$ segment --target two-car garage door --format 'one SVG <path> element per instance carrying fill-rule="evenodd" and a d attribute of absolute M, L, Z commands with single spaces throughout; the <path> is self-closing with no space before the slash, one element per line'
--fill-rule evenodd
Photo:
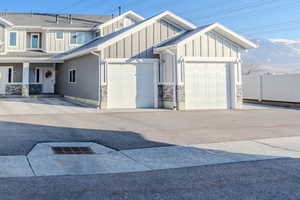
<path fill-rule="evenodd" d="M 155 107 L 156 91 L 157 84 L 155 78 L 155 63 L 110 63 L 107 68 L 108 85 L 107 98 L 108 108 L 151 108 Z"/>
<path fill-rule="evenodd" d="M 212 63 L 190 62 L 186 62 L 185 65 L 185 109 L 225 109 L 230 108 L 230 81 L 229 64 L 223 63 Z"/>

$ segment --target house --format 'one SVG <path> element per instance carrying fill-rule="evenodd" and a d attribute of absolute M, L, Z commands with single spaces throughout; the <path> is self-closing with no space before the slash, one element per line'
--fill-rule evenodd
<path fill-rule="evenodd" d="M 38 30 L 27 27 L 22 27 L 21 32 L 13 31 L 21 25 L 13 25 L 22 19 L 6 14 L 0 18 L 3 23 L 3 32 L 5 36 L 4 42 L 3 59 L 0 55 L 1 69 L 4 76 L 0 83 L 5 95 L 14 94 L 21 94 L 25 96 L 38 93 L 54 93 L 86 103 L 97 105 L 100 109 L 113 108 L 156 108 L 160 107 L 175 109 L 227 109 L 238 108 L 242 106 L 241 69 L 240 54 L 242 50 L 257 47 L 253 43 L 218 23 L 197 27 L 193 24 L 169 11 L 161 13 L 149 18 L 145 19 L 131 11 L 117 17 L 73 15 L 61 16 L 45 14 L 36 14 L 39 19 L 33 22 L 40 23 Z M 29 20 L 35 18 L 35 14 L 27 14 Z M 43 21 L 41 16 L 47 18 L 47 24 Z M 11 47 L 15 42 L 17 47 Z"/>

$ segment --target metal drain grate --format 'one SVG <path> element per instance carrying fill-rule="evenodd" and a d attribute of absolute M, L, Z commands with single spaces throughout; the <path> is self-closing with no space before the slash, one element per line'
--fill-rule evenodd
<path fill-rule="evenodd" d="M 66 147 L 54 146 L 56 147 L 51 147 L 54 153 L 57 154 L 95 154 L 95 152 L 89 147 Z"/>

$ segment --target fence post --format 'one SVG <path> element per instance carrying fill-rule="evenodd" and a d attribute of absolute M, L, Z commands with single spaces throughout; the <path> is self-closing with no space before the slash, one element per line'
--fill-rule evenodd
<path fill-rule="evenodd" d="M 259 75 L 259 97 L 258 101 L 261 102 L 262 102 L 263 98 L 263 75 Z"/>

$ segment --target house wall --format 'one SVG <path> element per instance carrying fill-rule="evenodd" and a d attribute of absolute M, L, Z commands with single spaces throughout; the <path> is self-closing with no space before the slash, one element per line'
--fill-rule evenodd
<path fill-rule="evenodd" d="M 70 41 L 71 33 L 69 32 L 63 32 L 63 39 L 61 40 L 57 40 L 56 37 L 56 32 L 58 31 L 48 31 L 50 32 L 46 32 L 45 35 L 46 36 L 44 49 L 48 52 L 62 52 L 78 46 L 80 46 L 81 45 L 71 44 Z M 92 32 L 87 32 L 90 36 L 92 39 Z"/>
<path fill-rule="evenodd" d="M 106 26 L 102 27 L 102 36 L 108 35 L 109 34 L 126 27 L 136 23 L 137 22 L 129 17 L 125 17 L 113 23 Z"/>
<path fill-rule="evenodd" d="M 22 82 L 22 74 L 23 70 L 22 63 L 0 63 L 0 67 L 13 67 L 13 82 Z"/>
<path fill-rule="evenodd" d="M 7 50 L 10 51 L 25 51 L 26 49 L 26 31 L 21 29 L 9 29 L 7 32 L 7 37 L 5 38 L 8 38 L 6 41 L 7 45 Z M 17 32 L 17 41 L 16 46 L 11 46 L 9 45 L 9 36 L 10 32 Z"/>
<path fill-rule="evenodd" d="M 67 60 L 62 64 L 57 64 L 56 69 L 57 73 L 56 80 L 56 92 L 61 95 L 90 100 L 94 101 L 98 101 L 98 79 L 99 81 L 98 72 L 98 56 L 91 54 L 89 54 L 84 56 L 68 60 Z M 69 83 L 69 69 L 76 69 L 76 83 Z"/>
<path fill-rule="evenodd" d="M 0 44 L 0 53 L 4 52 L 5 50 L 5 43 L 4 45 L 5 39 L 5 27 L 4 26 L 0 24 L 0 43 L 4 43 L 2 44 Z"/>
<path fill-rule="evenodd" d="M 182 30 L 178 28 L 163 20 L 160 20 L 152 24 L 137 32 L 133 33 L 125 38 L 109 46 L 104 49 L 104 57 L 109 58 L 155 58 L 158 56 L 153 54 L 153 46 L 177 34 Z"/>
<path fill-rule="evenodd" d="M 180 56 L 197 57 L 238 57 L 239 55 L 239 46 L 234 43 L 226 39 L 222 36 L 214 31 L 210 31 L 203 35 L 202 35 L 195 39 L 187 42 L 187 43 L 183 45 L 178 48 L 178 54 L 180 58 Z"/>

